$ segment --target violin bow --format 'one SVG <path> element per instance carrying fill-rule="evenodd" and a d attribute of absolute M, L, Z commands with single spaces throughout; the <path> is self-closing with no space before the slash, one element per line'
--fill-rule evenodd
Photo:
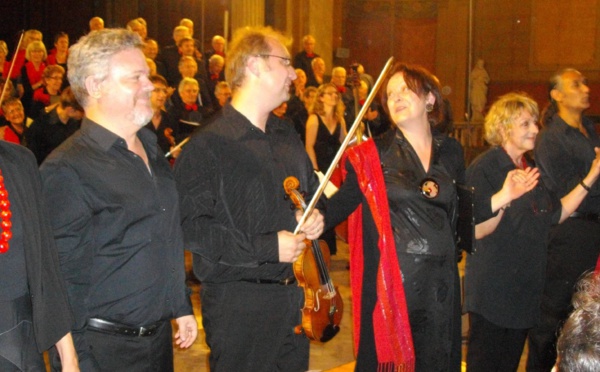
<path fill-rule="evenodd" d="M 294 232 L 295 235 L 300 231 L 300 227 L 305 223 L 308 217 L 314 209 L 326 186 L 342 156 L 345 150 L 352 139 L 363 118 L 370 106 L 373 100 L 394 62 L 394 58 L 390 57 L 385 65 L 371 91 L 367 97 L 351 128 L 348 132 L 337 153 L 326 173 L 319 186 L 305 210 Z"/>
<path fill-rule="evenodd" d="M 21 35 L 12 59 L 7 77 L 7 80 L 11 79 L 12 73 L 18 52 L 24 36 L 25 30 L 21 30 Z M 7 87 L 8 87 L 8 80 L 4 85 L 3 89 L 0 95 L 0 104 L 3 102 Z"/>
<path fill-rule="evenodd" d="M 175 152 L 181 148 L 190 140 L 191 136 L 188 136 L 178 144 L 171 149 L 170 151 L 165 154 L 165 158 L 168 158 L 171 154 Z"/>

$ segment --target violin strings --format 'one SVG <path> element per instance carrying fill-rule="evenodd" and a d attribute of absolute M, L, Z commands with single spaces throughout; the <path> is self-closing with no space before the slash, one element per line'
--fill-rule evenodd
<path fill-rule="evenodd" d="M 320 269 L 319 275 L 320 279 L 322 285 L 325 285 L 330 293 L 334 293 L 335 289 L 330 278 L 323 254 L 321 250 L 317 240 L 312 240 L 312 250 L 318 265 Z M 305 201 L 301 194 L 296 189 L 292 190 L 292 191 L 300 202 L 303 212 L 307 206 Z"/>

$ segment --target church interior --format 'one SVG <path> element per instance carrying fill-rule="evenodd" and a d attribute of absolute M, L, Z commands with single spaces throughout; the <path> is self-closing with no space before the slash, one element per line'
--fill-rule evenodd
<path fill-rule="evenodd" d="M 561 1 L 556 0 L 128 0 L 3 0 L 0 4 L 0 40 L 6 40 L 10 51 L 14 49 L 20 30 L 35 29 L 42 31 L 46 45 L 52 45 L 52 36 L 61 31 L 70 35 L 72 43 L 88 31 L 88 21 L 95 16 L 103 17 L 106 27 L 123 27 L 131 19 L 142 17 L 147 21 L 148 34 L 162 46 L 172 43 L 171 33 L 182 17 L 194 20 L 194 37 L 201 41 L 200 51 L 209 50 L 212 36 L 221 34 L 228 41 L 236 29 L 245 26 L 270 25 L 292 39 L 289 51 L 292 56 L 302 50 L 303 35 L 312 34 L 316 40 L 315 50 L 325 61 L 328 73 L 336 66 L 348 67 L 357 62 L 364 66 L 365 72 L 377 78 L 388 58 L 420 65 L 431 71 L 439 79 L 444 97 L 450 103 L 454 124 L 453 136 L 463 144 L 467 163 L 486 147 L 482 134 L 482 116 L 478 117 L 469 103 L 476 71 L 483 67 L 488 76 L 483 113 L 500 95 L 515 91 L 527 92 L 542 108 L 548 103 L 548 79 L 555 72 L 566 67 L 572 67 L 582 72 L 587 78 L 590 91 L 590 107 L 585 114 L 593 119 L 600 119 L 600 0 Z M 341 332 L 326 344 L 311 343 L 310 371 L 352 371 L 354 362 L 347 244 L 340 241 L 338 254 L 332 258 L 331 273 L 346 303 Z M 208 371 L 207 357 L 209 350 L 203 337 L 199 337 L 190 350 L 175 350 L 175 371 Z M 193 294 L 194 310 L 201 326 L 199 283 L 189 282 Z M 463 340 L 468 332 L 468 318 L 463 316 Z M 518 371 L 524 370 L 525 352 Z M 464 270 L 464 259 L 458 266 Z"/>

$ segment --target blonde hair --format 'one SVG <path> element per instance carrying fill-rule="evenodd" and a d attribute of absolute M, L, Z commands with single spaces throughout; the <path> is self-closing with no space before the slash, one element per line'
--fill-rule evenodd
<path fill-rule="evenodd" d="M 42 50 L 44 54 L 43 60 L 46 60 L 47 56 L 47 51 L 45 46 L 43 42 L 39 41 L 31 41 L 33 42 L 29 43 L 26 49 L 26 58 L 27 60 L 31 60 L 31 52 L 35 50 Z"/>
<path fill-rule="evenodd" d="M 1 53 L 5 54 L 5 58 L 7 56 L 9 51 L 7 45 L 5 41 L 1 40 L 0 41 L 0 53 Z"/>
<path fill-rule="evenodd" d="M 187 77 L 184 77 L 180 82 L 178 86 L 178 92 L 181 93 L 186 85 L 193 85 L 197 87 L 199 90 L 200 86 L 199 83 L 196 79 Z"/>
<path fill-rule="evenodd" d="M 278 42 L 285 46 L 290 44 L 290 40 L 270 27 L 246 27 L 237 29 L 232 40 L 230 46 L 226 60 L 225 73 L 226 79 L 230 86 L 234 92 L 242 85 L 246 77 L 245 72 L 246 65 L 250 57 L 270 54 L 272 50 L 271 43 Z"/>
<path fill-rule="evenodd" d="M 507 139 L 509 131 L 511 130 L 516 119 L 525 111 L 531 114 L 537 122 L 539 115 L 539 111 L 537 103 L 529 96 L 525 93 L 521 92 L 513 92 L 500 97 L 494 102 L 485 118 L 484 127 L 484 138 L 492 145 L 501 145 Z"/>
<path fill-rule="evenodd" d="M 325 90 L 329 88 L 335 90 L 338 95 L 338 99 L 335 107 L 334 108 L 334 115 L 338 123 L 342 121 L 344 114 L 345 107 L 343 103 L 340 95 L 337 90 L 337 87 L 332 83 L 326 83 L 319 86 L 317 90 L 317 96 L 313 104 L 312 111 L 311 113 L 323 116 L 326 114 L 324 104 L 319 98 L 323 97 L 325 93 Z"/>
<path fill-rule="evenodd" d="M 62 66 L 58 65 L 48 65 L 44 70 L 42 74 L 43 79 L 47 79 L 52 77 L 53 74 L 58 73 L 62 74 L 64 78 L 65 70 Z"/>

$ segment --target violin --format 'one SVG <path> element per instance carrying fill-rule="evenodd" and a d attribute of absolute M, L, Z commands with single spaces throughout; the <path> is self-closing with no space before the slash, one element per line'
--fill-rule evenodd
<path fill-rule="evenodd" d="M 169 142 L 170 146 L 175 146 L 176 144 L 176 142 L 173 133 L 173 129 L 171 128 L 165 128 L 163 132 L 164 135 L 168 142 Z"/>
<path fill-rule="evenodd" d="M 340 324 L 343 312 L 343 302 L 337 287 L 334 286 L 329 274 L 330 257 L 328 247 L 324 241 L 305 240 L 307 247 L 297 260 L 293 264 L 293 270 L 299 286 L 303 288 L 305 298 L 304 307 L 301 311 L 302 315 L 301 324 L 295 327 L 295 333 L 300 334 L 304 333 L 308 338 L 315 341 L 326 342 L 332 339 L 340 330 Z M 302 195 L 298 190 L 300 183 L 294 176 L 285 178 L 283 185 L 286 193 L 293 202 L 296 208 L 302 210 L 306 210 L 306 204 Z"/>

